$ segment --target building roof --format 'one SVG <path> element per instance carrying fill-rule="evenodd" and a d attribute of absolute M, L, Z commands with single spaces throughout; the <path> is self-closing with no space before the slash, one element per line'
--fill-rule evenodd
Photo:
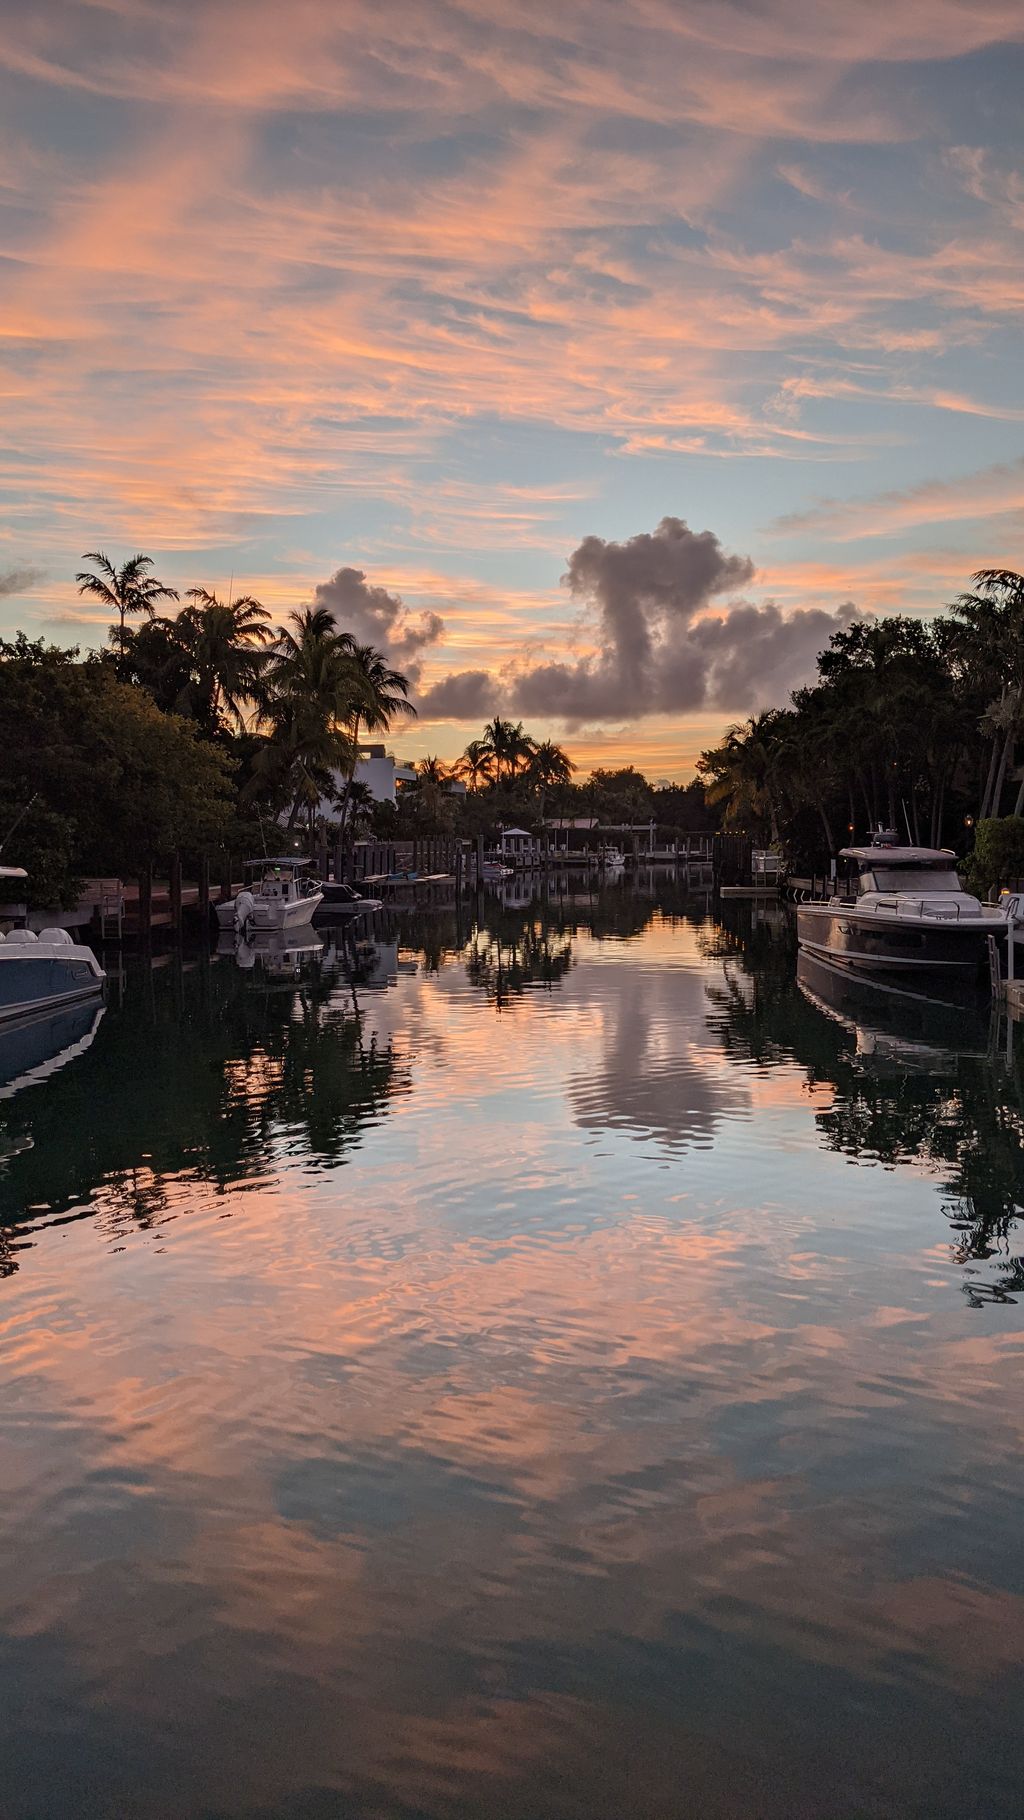
<path fill-rule="evenodd" d="M 501 838 L 504 839 L 508 837 L 519 837 L 529 839 L 536 837 L 528 831 L 521 828 L 514 828 L 502 830 Z"/>

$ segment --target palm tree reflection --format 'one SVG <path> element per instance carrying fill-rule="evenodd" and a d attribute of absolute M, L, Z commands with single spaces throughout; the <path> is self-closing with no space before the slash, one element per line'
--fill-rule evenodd
<path fill-rule="evenodd" d="M 831 1103 L 817 1108 L 814 1117 L 823 1145 L 841 1154 L 894 1168 L 913 1164 L 935 1173 L 944 1188 L 944 1209 L 953 1231 L 953 1255 L 965 1270 L 964 1291 L 973 1302 L 1012 1299 L 1024 1290 L 1024 1257 L 1009 1250 L 1024 1210 L 1024 1087 L 1019 1040 L 1005 1054 L 998 1042 L 999 1018 L 980 1003 L 916 1002 L 835 977 L 805 956 L 796 964 L 792 941 L 735 926 L 723 982 L 708 987 L 709 1023 L 730 1055 L 762 1067 L 787 1060 L 800 1065 L 810 1086 L 831 1085 Z M 980 1276 L 977 1266 L 1000 1259 L 996 1276 Z"/>

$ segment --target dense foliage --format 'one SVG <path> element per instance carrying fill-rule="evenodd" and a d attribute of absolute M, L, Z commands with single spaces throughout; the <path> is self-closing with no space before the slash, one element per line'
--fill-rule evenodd
<path fill-rule="evenodd" d="M 960 597 L 948 612 L 927 624 L 901 616 L 855 622 L 833 638 L 818 660 L 818 682 L 793 694 L 789 708 L 765 711 L 729 731 L 721 745 L 702 754 L 698 767 L 712 804 L 722 807 L 727 823 L 784 846 L 794 860 L 822 860 L 855 834 L 861 837 L 885 823 L 915 843 L 964 849 L 972 843 L 974 825 L 983 818 L 1024 814 L 1024 771 L 1015 761 L 1024 729 L 1024 578 L 1011 571 L 980 571 L 974 578 L 974 591 Z"/>
<path fill-rule="evenodd" d="M 20 637 L 11 644 L 1 644 L 0 731 L 0 835 L 21 815 L 13 840 L 5 845 L 3 860 L 27 866 L 34 901 L 68 903 L 75 899 L 77 873 L 132 876 L 143 862 L 183 847 L 192 853 L 212 849 L 222 840 L 233 810 L 233 760 L 182 717 L 163 713 L 143 691 L 120 680 L 111 664 Z"/>

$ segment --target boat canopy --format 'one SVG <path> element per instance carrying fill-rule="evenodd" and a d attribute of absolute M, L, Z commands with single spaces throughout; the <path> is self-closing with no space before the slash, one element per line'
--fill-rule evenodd
<path fill-rule="evenodd" d="M 926 849 L 922 847 L 873 845 L 868 847 L 849 847 L 841 850 L 840 857 L 855 860 L 861 867 L 908 867 L 916 869 L 934 867 L 948 870 L 951 862 L 955 862 L 956 856 L 953 850 Z"/>
<path fill-rule="evenodd" d="M 24 868 L 0 866 L 0 879 L 13 879 L 26 880 L 28 875 Z"/>
<path fill-rule="evenodd" d="M 286 856 L 264 856 L 246 861 L 246 867 L 253 870 L 268 869 L 306 869 L 313 865 L 313 860 L 293 855 Z"/>

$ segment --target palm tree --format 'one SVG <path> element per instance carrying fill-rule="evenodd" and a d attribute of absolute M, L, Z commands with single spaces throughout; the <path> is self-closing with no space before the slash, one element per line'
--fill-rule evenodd
<path fill-rule="evenodd" d="M 483 745 L 485 750 L 493 758 L 495 769 L 495 782 L 501 782 L 503 766 L 506 780 L 513 779 L 521 767 L 527 763 L 535 744 L 525 732 L 522 722 L 515 723 L 496 717 L 484 727 Z"/>
<path fill-rule="evenodd" d="M 541 742 L 533 747 L 528 766 L 528 779 L 539 791 L 539 816 L 543 822 L 547 790 L 569 783 L 576 767 L 563 748 L 549 740 Z"/>
<path fill-rule="evenodd" d="M 266 661 L 263 715 L 269 729 L 264 747 L 253 766 L 257 788 L 261 781 L 291 801 L 289 828 L 304 805 L 312 817 L 322 796 L 333 794 L 334 772 L 354 770 L 354 744 L 347 730 L 361 686 L 352 637 L 337 631 L 332 614 L 323 609 L 308 609 L 290 614 L 288 625 L 278 629 L 276 642 Z"/>
<path fill-rule="evenodd" d="M 425 783 L 429 783 L 439 788 L 446 788 L 451 778 L 451 772 L 448 766 L 439 758 L 435 756 L 428 756 L 418 762 L 416 769 L 419 780 Z"/>
<path fill-rule="evenodd" d="M 721 747 L 701 754 L 697 767 L 699 772 L 710 780 L 706 788 L 708 804 L 724 803 L 726 821 L 735 824 L 751 820 L 768 822 L 772 844 L 780 844 L 778 777 L 781 749 L 777 734 L 778 711 L 765 711 L 741 725 L 730 728 Z"/>
<path fill-rule="evenodd" d="M 483 740 L 472 740 L 467 746 L 456 767 L 458 774 L 466 780 L 472 790 L 478 789 L 482 783 L 492 782 L 494 758 L 493 749 Z"/>
<path fill-rule="evenodd" d="M 175 709 L 205 724 L 211 732 L 219 728 L 222 707 L 239 730 L 245 726 L 244 705 L 259 702 L 267 656 L 264 647 L 272 637 L 268 624 L 270 616 L 257 599 L 245 595 L 226 605 L 204 587 L 188 589 L 189 604 L 168 625 L 174 643 L 187 668 L 187 679 L 175 702 Z"/>
<path fill-rule="evenodd" d="M 359 736 L 362 729 L 368 732 L 386 732 L 397 715 L 416 715 L 416 710 L 408 698 L 409 681 L 403 674 L 389 666 L 385 654 L 370 645 L 359 646 L 345 634 L 340 634 L 348 640 L 353 680 L 352 703 L 348 720 L 348 728 L 352 749 L 346 790 L 341 803 L 341 824 L 345 827 L 359 753 Z"/>
<path fill-rule="evenodd" d="M 351 829 L 354 834 L 371 820 L 377 801 L 369 785 L 357 778 L 351 785 L 348 794 L 348 811 Z M 335 797 L 335 807 L 341 808 L 342 795 Z"/>
<path fill-rule="evenodd" d="M 83 560 L 95 563 L 100 573 L 84 570 L 76 574 L 79 595 L 90 595 L 118 612 L 119 626 L 116 633 L 111 628 L 111 640 L 117 645 L 120 658 L 124 658 L 127 642 L 125 622 L 126 615 L 144 613 L 152 618 L 160 600 L 178 600 L 177 591 L 161 583 L 149 572 L 153 566 L 153 559 L 139 552 L 117 569 L 103 551 L 84 553 Z"/>

